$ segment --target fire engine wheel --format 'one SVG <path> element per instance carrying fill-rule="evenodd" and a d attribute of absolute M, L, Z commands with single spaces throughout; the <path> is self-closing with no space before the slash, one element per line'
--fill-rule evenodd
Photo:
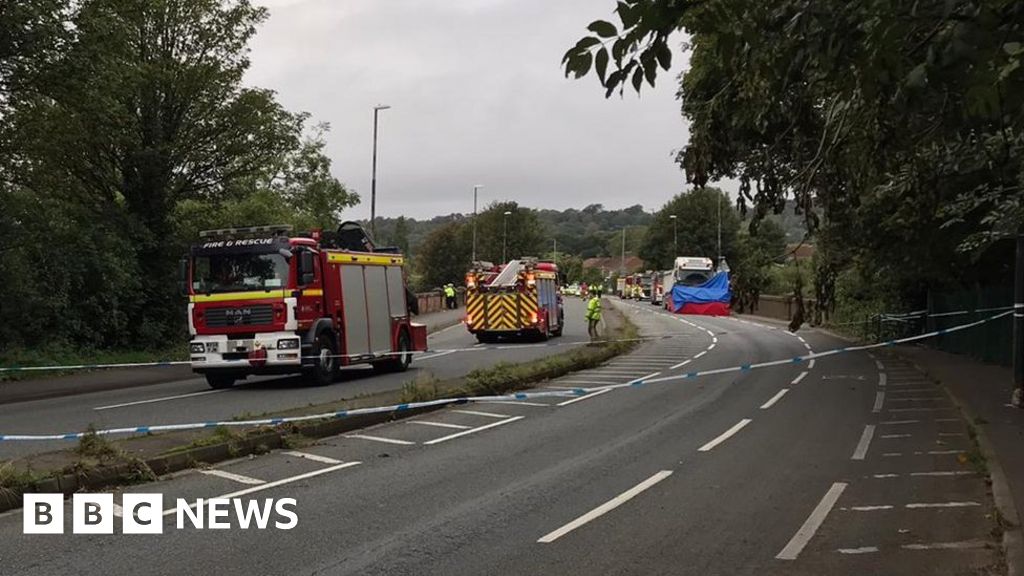
<path fill-rule="evenodd" d="M 235 381 L 235 377 L 229 375 L 217 374 L 206 374 L 206 380 L 209 386 L 213 389 L 224 389 L 232 387 Z"/>
<path fill-rule="evenodd" d="M 551 331 L 551 335 L 555 337 L 561 337 L 563 333 L 564 325 L 564 317 L 560 315 L 559 318 L 559 326 Z"/>
<path fill-rule="evenodd" d="M 392 358 L 372 363 L 375 369 L 382 372 L 403 372 L 407 370 L 412 361 L 411 344 L 408 333 L 404 329 L 399 335 L 396 353 Z"/>
<path fill-rule="evenodd" d="M 326 331 L 318 335 L 313 343 L 312 355 L 315 357 L 314 366 L 307 374 L 307 381 L 314 386 L 324 386 L 332 384 L 337 373 L 339 364 L 335 347 L 331 333 Z"/>

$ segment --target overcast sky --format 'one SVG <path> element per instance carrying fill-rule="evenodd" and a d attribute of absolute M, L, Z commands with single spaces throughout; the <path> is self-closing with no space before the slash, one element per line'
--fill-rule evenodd
<path fill-rule="evenodd" d="M 329 122 L 328 150 L 335 175 L 363 198 L 345 217 L 369 217 L 373 105 L 393 105 L 380 116 L 377 200 L 378 215 L 422 218 L 454 212 L 472 212 L 472 185 L 482 184 L 480 203 L 509 199 L 529 207 L 562 209 L 600 203 L 612 209 L 639 203 L 652 211 L 684 188 L 683 174 L 673 161 L 673 152 L 685 143 L 688 133 L 674 96 L 682 55 L 677 52 L 672 73 L 660 76 L 657 89 L 607 99 L 594 76 L 577 81 L 565 78 L 559 66 L 562 53 L 585 33 L 586 24 L 597 18 L 612 19 L 614 0 L 255 0 L 270 9 L 270 16 L 254 40 L 247 83 L 276 90 L 284 107 L 311 113 L 313 122 Z"/>

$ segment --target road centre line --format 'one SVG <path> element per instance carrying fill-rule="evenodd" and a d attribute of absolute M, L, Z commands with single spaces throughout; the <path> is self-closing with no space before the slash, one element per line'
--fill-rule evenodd
<path fill-rule="evenodd" d="M 890 439 L 909 438 L 913 436 L 910 434 L 886 434 L 879 437 L 885 439 Z"/>
<path fill-rule="evenodd" d="M 455 433 L 450 435 L 424 442 L 423 445 L 433 445 L 450 440 L 506 424 L 523 419 L 525 416 L 517 416 L 498 421 L 485 425 Z"/>
<path fill-rule="evenodd" d="M 294 482 L 318 476 L 346 468 L 356 466 L 362 463 L 358 461 L 351 461 L 294 476 L 266 483 L 260 485 L 215 497 L 218 499 L 230 499 L 273 488 Z M 163 517 L 177 513 L 177 507 L 163 510 Z M 192 503 L 189 508 L 194 508 L 197 503 Z"/>
<path fill-rule="evenodd" d="M 779 401 L 785 394 L 789 392 L 789 388 L 783 388 L 770 399 L 762 405 L 761 404 L 760 409 L 765 410 L 772 407 L 775 403 Z"/>
<path fill-rule="evenodd" d="M 951 502 L 929 503 L 914 503 L 906 504 L 904 507 L 908 509 L 935 508 L 947 508 L 970 507 L 982 506 L 980 503 L 971 501 L 964 501 L 962 502 Z"/>
<path fill-rule="evenodd" d="M 283 454 L 294 456 L 305 459 L 331 465 L 341 464 L 342 461 L 332 458 L 316 454 L 297 451 L 284 451 Z"/>
<path fill-rule="evenodd" d="M 879 551 L 878 547 L 872 546 L 864 546 L 866 547 L 852 548 L 844 548 L 836 549 L 838 553 L 850 555 L 871 553 L 875 553 Z"/>
<path fill-rule="evenodd" d="M 950 477 L 972 475 L 976 475 L 976 472 L 968 470 L 955 470 L 951 471 L 934 471 L 912 472 L 908 474 L 893 473 L 881 474 L 875 474 L 871 477 L 878 479 L 885 478 L 895 478 L 903 476 L 916 477 Z"/>
<path fill-rule="evenodd" d="M 711 450 L 738 432 L 752 421 L 752 419 L 743 419 L 725 432 L 711 441 L 700 447 L 697 451 L 706 452 Z"/>
<path fill-rule="evenodd" d="M 450 429 L 467 430 L 472 428 L 472 426 L 429 421 L 421 420 L 408 420 L 407 423 L 412 424 L 422 425 L 436 427 L 446 428 Z"/>
<path fill-rule="evenodd" d="M 202 396 L 217 393 L 227 392 L 229 389 L 221 389 L 217 390 L 206 390 L 197 392 L 137 401 L 116 404 L 98 407 L 94 407 L 93 410 L 98 411 L 146 404 L 174 400 L 186 398 Z"/>
<path fill-rule="evenodd" d="M 669 470 L 662 470 L 640 483 L 605 503 L 538 539 L 537 543 L 550 543 L 578 528 L 613 510 L 670 476 L 673 472 Z"/>
<path fill-rule="evenodd" d="M 265 484 L 265 481 L 254 478 L 217 469 L 209 469 L 205 470 L 198 470 L 202 474 L 219 477 L 237 482 L 242 484 L 253 485 L 260 485 Z"/>
<path fill-rule="evenodd" d="M 585 395 L 561 402 L 555 405 L 560 407 L 565 406 L 600 395 L 606 393 L 613 391 L 609 388 L 603 388 L 591 393 Z"/>
<path fill-rule="evenodd" d="M 811 359 L 808 364 L 808 369 L 813 369 L 815 365 L 815 359 Z"/>
<path fill-rule="evenodd" d="M 866 425 L 859 441 L 851 458 L 853 460 L 864 460 L 875 431 L 875 425 Z"/>
<path fill-rule="evenodd" d="M 415 442 L 368 435 L 362 434 L 350 434 L 348 435 L 344 435 L 345 438 L 350 438 L 359 439 L 399 445 L 414 445 Z"/>
<path fill-rule="evenodd" d="M 795 385 L 802 381 L 808 374 L 808 371 L 803 371 L 796 377 L 791 381 L 791 385 Z"/>
<path fill-rule="evenodd" d="M 674 370 L 686 365 L 693 361 L 691 360 L 693 359 L 688 359 L 684 361 L 669 367 L 669 370 Z"/>
<path fill-rule="evenodd" d="M 847 508 L 843 508 L 843 510 L 854 511 L 871 511 L 890 510 L 894 508 L 892 505 L 868 505 L 864 506 L 854 506 Z"/>
<path fill-rule="evenodd" d="M 453 409 L 452 412 L 473 415 L 493 418 L 504 419 L 512 417 L 511 415 L 501 414 L 489 412 L 477 411 L 471 410 Z"/>
<path fill-rule="evenodd" d="M 922 543 L 901 545 L 901 548 L 908 550 L 944 550 L 979 549 L 988 547 L 989 543 L 983 540 L 975 540 L 971 541 L 950 542 L 934 543 Z"/>
<path fill-rule="evenodd" d="M 804 523 L 785 547 L 776 555 L 776 559 L 785 560 L 795 560 L 819 528 L 847 486 L 846 483 L 837 482 L 832 485 Z"/>

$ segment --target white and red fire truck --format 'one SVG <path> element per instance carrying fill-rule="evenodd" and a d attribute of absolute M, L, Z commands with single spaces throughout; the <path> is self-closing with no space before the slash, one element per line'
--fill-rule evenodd
<path fill-rule="evenodd" d="M 412 322 L 410 313 L 418 313 L 416 299 L 407 288 L 403 256 L 395 250 L 375 247 L 358 223 L 343 223 L 335 233 L 290 236 L 290 226 L 272 226 L 206 231 L 181 264 L 182 291 L 187 294 L 191 365 L 194 371 L 205 375 L 211 388 L 226 388 L 248 375 L 302 373 L 312 385 L 330 384 L 342 366 L 369 363 L 381 371 L 406 371 L 414 352 L 426 350 L 426 327 Z"/>

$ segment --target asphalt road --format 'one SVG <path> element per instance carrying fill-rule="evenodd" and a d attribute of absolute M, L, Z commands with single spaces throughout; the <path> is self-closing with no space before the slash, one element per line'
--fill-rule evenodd
<path fill-rule="evenodd" d="M 369 366 L 356 366 L 342 370 L 340 378 L 331 386 L 310 388 L 297 376 L 275 377 L 251 377 L 227 390 L 211 390 L 203 377 L 191 375 L 182 379 L 46 399 L 0 404 L 0 434 L 50 434 L 83 431 L 91 424 L 98 429 L 134 426 L 228 420 L 237 415 L 255 415 L 401 389 L 405 383 L 432 375 L 441 380 L 461 377 L 476 369 L 488 367 L 500 361 L 521 362 L 561 353 L 589 340 L 583 318 L 585 312 L 583 301 L 570 297 L 565 304 L 567 324 L 562 336 L 544 343 L 512 342 L 483 346 L 460 324 L 428 335 L 429 349 L 438 351 L 417 356 L 408 372 L 393 374 L 378 374 Z M 0 459 L 69 447 L 69 441 L 43 441 L 39 442 L 0 442 Z"/>
<path fill-rule="evenodd" d="M 646 333 L 675 335 L 654 340 L 598 369 L 551 382 L 551 388 L 643 382 L 635 387 L 599 390 L 579 398 L 463 406 L 383 425 L 300 449 L 226 463 L 211 471 L 191 471 L 128 491 L 164 493 L 166 509 L 178 498 L 191 500 L 250 490 L 243 498 L 296 498 L 298 526 L 291 530 L 218 530 L 176 529 L 173 514 L 166 519 L 163 535 L 21 535 L 21 511 L 0 515 L 0 569 L 11 574 L 188 574 L 216 570 L 223 574 L 981 574 L 998 562 L 985 477 L 968 460 L 967 426 L 945 396 L 910 367 L 890 358 L 851 353 L 805 363 L 656 383 L 649 381 L 686 372 L 784 358 L 843 345 L 815 331 L 799 335 L 734 319 L 670 316 L 645 305 L 623 304 Z"/>

